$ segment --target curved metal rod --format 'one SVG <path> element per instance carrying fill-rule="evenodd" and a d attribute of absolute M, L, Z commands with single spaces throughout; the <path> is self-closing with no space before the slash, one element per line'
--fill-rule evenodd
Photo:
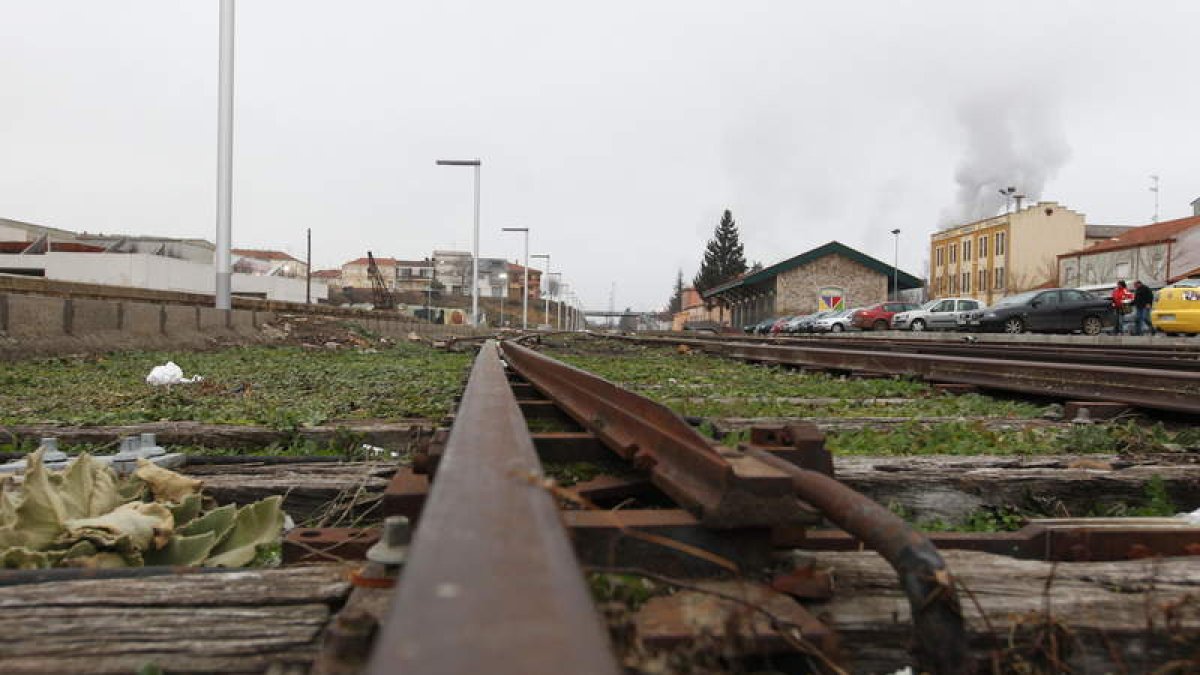
<path fill-rule="evenodd" d="M 884 507 L 840 482 L 826 475 L 800 468 L 765 450 L 753 448 L 747 452 L 790 475 L 797 496 L 818 509 L 828 519 L 884 557 L 898 573 L 901 586 L 909 599 L 918 646 L 917 660 L 939 675 L 975 672 L 968 650 L 968 641 L 960 604 L 957 598 L 953 578 L 936 548 L 929 539 Z"/>

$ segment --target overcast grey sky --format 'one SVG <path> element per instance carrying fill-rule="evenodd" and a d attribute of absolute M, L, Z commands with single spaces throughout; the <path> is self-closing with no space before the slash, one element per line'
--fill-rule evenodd
<path fill-rule="evenodd" d="M 1085 213 L 1092 224 L 1143 224 L 1154 212 L 1149 173 L 1161 175 L 1162 219 L 1187 215 L 1200 190 L 1199 2 L 977 2 L 625 1 L 594 3 L 552 1 L 454 2 L 240 0 L 237 14 L 233 241 L 238 246 L 280 248 L 302 256 L 305 227 L 314 228 L 314 264 L 326 268 L 366 253 L 420 259 L 436 247 L 469 250 L 471 234 L 470 170 L 434 167 L 439 157 L 482 157 L 482 255 L 519 258 L 522 240 L 499 232 L 502 226 L 529 226 L 533 253 L 547 252 L 589 307 L 605 307 L 614 280 L 617 305 L 649 310 L 666 304 L 677 268 L 690 280 L 723 209 L 734 211 L 750 259 L 769 264 L 834 239 L 891 262 L 892 228 L 901 227 L 901 268 L 923 276 L 930 233 L 951 220 L 992 206 L 974 199 L 1007 182 Z M 217 0 L 0 0 L 0 216 L 78 230 L 215 238 Z"/>

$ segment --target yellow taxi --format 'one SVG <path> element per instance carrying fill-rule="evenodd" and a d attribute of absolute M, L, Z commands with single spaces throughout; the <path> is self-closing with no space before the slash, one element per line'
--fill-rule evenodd
<path fill-rule="evenodd" d="M 1183 334 L 1200 334 L 1200 279 L 1184 279 L 1159 291 L 1151 312 L 1151 321 L 1155 329 L 1168 335 Z"/>

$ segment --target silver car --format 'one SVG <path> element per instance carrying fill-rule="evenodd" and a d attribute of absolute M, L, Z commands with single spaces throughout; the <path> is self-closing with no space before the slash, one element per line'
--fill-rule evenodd
<path fill-rule="evenodd" d="M 836 333 L 855 329 L 851 323 L 851 317 L 858 308 L 841 310 L 813 320 L 810 331 L 819 333 L 826 332 L 832 332 Z"/>
<path fill-rule="evenodd" d="M 891 321 L 891 329 L 898 330 L 922 331 L 929 330 L 956 330 L 958 326 L 961 313 L 980 309 L 984 306 L 980 301 L 969 298 L 944 298 L 928 301 L 918 309 L 895 314 Z"/>

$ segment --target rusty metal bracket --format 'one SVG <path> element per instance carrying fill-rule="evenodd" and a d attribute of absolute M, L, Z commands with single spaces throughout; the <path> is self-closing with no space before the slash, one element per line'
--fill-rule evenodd
<path fill-rule="evenodd" d="M 742 452 L 716 446 L 668 408 L 604 380 L 508 341 L 501 346 L 504 358 L 513 369 L 584 428 L 595 434 L 601 442 L 637 467 L 647 471 L 654 485 L 696 516 L 706 526 L 719 528 L 762 527 L 814 522 L 813 514 L 796 498 L 786 474 Z"/>

